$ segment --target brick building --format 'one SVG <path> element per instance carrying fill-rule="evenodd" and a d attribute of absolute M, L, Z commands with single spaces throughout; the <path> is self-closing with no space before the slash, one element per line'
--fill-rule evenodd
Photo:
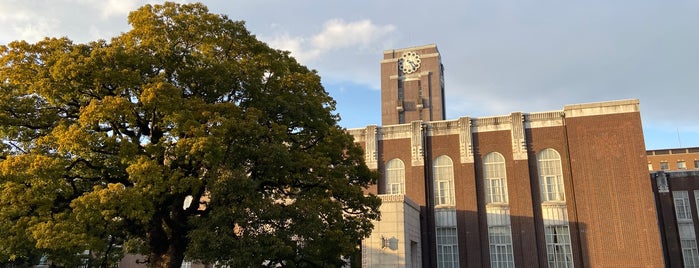
<path fill-rule="evenodd" d="M 666 267 L 699 267 L 699 253 L 696 236 L 699 231 L 699 170 L 674 170 L 664 171 L 651 171 L 651 180 L 654 186 L 653 191 L 656 198 L 656 203 L 658 214 L 658 221 L 661 232 L 666 263 Z"/>
<path fill-rule="evenodd" d="M 699 169 L 699 147 L 694 147 L 690 148 L 679 148 L 669 149 L 647 150 L 648 168 L 650 171 L 669 170 L 684 170 Z"/>
<path fill-rule="evenodd" d="M 367 165 L 381 173 L 378 184 L 368 190 L 382 197 L 382 219 L 371 236 L 362 242 L 362 266 L 367 267 L 660 267 L 665 265 L 648 170 L 638 100 L 627 100 L 563 106 L 563 110 L 531 113 L 516 112 L 500 116 L 444 120 L 444 80 L 440 56 L 435 45 L 387 50 L 381 63 L 382 81 L 382 125 L 348 130 L 364 149 Z"/>

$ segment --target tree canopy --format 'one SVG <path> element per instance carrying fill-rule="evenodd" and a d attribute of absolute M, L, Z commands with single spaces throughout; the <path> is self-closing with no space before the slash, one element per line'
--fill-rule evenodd
<path fill-rule="evenodd" d="M 363 192 L 377 177 L 363 162 L 363 152 L 337 123 L 334 101 L 324 89 L 316 72 L 299 64 L 286 52 L 271 48 L 246 31 L 244 23 L 210 12 L 202 4 L 145 5 L 127 17 L 133 29 L 111 39 L 77 44 L 66 38 L 48 38 L 33 44 L 20 40 L 0 47 L 0 255 L 0 263 L 31 263 L 42 257 L 64 266 L 108 266 L 118 261 L 125 252 L 143 254 L 152 267 L 179 267 L 184 258 L 234 267 L 265 266 L 306 267 L 342 265 L 344 257 L 357 253 L 357 243 L 372 230 L 371 220 L 378 219 L 378 197 Z"/>

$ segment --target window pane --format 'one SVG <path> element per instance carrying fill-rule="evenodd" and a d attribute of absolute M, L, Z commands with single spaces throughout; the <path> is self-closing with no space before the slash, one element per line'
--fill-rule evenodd
<path fill-rule="evenodd" d="M 684 266 L 685 267 L 699 267 L 699 252 L 697 249 L 696 239 L 681 239 L 681 244 Z"/>
<path fill-rule="evenodd" d="M 562 168 L 560 156 L 555 150 L 549 148 L 540 152 L 537 160 L 540 179 L 540 188 L 542 201 L 565 201 L 565 188 L 563 183 Z"/>
<path fill-rule="evenodd" d="M 569 228 L 567 225 L 554 225 L 552 226 L 545 226 L 545 234 L 547 253 L 548 267 L 573 267 L 573 262 L 572 249 L 570 237 Z"/>
<path fill-rule="evenodd" d="M 512 245 L 511 230 L 510 226 L 490 226 L 488 229 L 488 235 L 490 250 L 490 260 L 492 268 L 514 267 L 514 262 Z"/>
<path fill-rule="evenodd" d="M 687 191 L 673 191 L 673 196 L 676 215 L 677 221 L 681 221 L 685 220 L 690 221 L 692 220 L 692 215 L 689 204 L 689 199 Z"/>
<path fill-rule="evenodd" d="M 403 162 L 399 159 L 392 159 L 386 163 L 386 194 L 405 194 L 405 168 Z"/>
<path fill-rule="evenodd" d="M 445 156 L 440 156 L 435 159 L 434 166 L 434 177 L 435 205 L 438 206 L 448 205 L 451 206 L 455 205 L 454 198 L 454 189 L 453 166 L 452 161 L 449 157 Z"/>
<path fill-rule="evenodd" d="M 437 261 L 438 259 L 437 267 L 443 268 L 458 267 L 458 249 L 456 233 L 456 227 L 442 227 L 436 228 L 437 244 Z"/>
<path fill-rule="evenodd" d="M 456 215 L 454 195 L 454 190 L 453 163 L 449 156 L 438 156 L 434 161 L 433 172 L 435 200 L 435 206 L 439 206 L 435 212 L 435 217 L 437 249 L 437 267 L 458 267 L 458 246 L 456 228 Z"/>
<path fill-rule="evenodd" d="M 668 170 L 669 168 L 668 163 L 666 162 L 661 162 L 660 165 L 660 169 L 663 170 Z"/>
<path fill-rule="evenodd" d="M 485 182 L 486 204 L 493 203 L 508 203 L 507 194 L 507 184 L 505 160 L 503 156 L 496 152 L 488 153 L 484 158 L 484 174 L 483 174 Z"/>

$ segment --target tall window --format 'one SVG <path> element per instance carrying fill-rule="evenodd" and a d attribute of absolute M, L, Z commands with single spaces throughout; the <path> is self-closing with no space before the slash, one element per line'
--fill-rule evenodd
<path fill-rule="evenodd" d="M 699 267 L 699 251 L 697 248 L 696 236 L 692 219 L 692 212 L 690 206 L 689 196 L 687 191 L 672 191 L 673 196 L 679 234 L 683 258 L 684 267 Z M 699 199 L 696 199 L 696 195 L 699 191 L 695 191 L 695 202 L 699 203 Z"/>
<path fill-rule="evenodd" d="M 488 235 L 490 259 L 490 266 L 494 268 L 509 268 L 514 267 L 514 259 L 512 241 L 508 197 L 505 158 L 499 152 L 493 152 L 486 155 L 483 162 L 483 175 L 486 198 L 486 209 L 487 213 Z"/>
<path fill-rule="evenodd" d="M 456 228 L 450 227 L 436 227 L 437 249 L 437 263 L 439 268 L 445 268 L 458 267 L 458 246 L 457 241 Z"/>
<path fill-rule="evenodd" d="M 405 194 L 405 168 L 404 164 L 401 160 L 396 158 L 391 160 L 386 163 L 386 194 Z"/>
<path fill-rule="evenodd" d="M 676 215 L 677 220 L 679 221 L 692 220 L 692 215 L 689 204 L 689 199 L 687 191 L 673 191 L 673 196 Z"/>
<path fill-rule="evenodd" d="M 446 155 L 442 155 L 434 159 L 433 173 L 435 204 L 435 229 L 437 245 L 437 267 L 442 268 L 459 267 L 458 256 L 458 246 L 454 186 L 453 163 L 451 159 Z"/>
<path fill-rule="evenodd" d="M 683 259 L 684 267 L 693 267 L 691 268 L 699 267 L 699 255 L 696 242 L 696 239 L 681 239 L 681 244 Z"/>
<path fill-rule="evenodd" d="M 434 161 L 434 180 L 435 202 L 435 206 L 455 206 L 454 191 L 453 162 L 448 156 L 443 155 L 438 157 Z"/>
<path fill-rule="evenodd" d="M 491 268 L 511 268 L 515 267 L 514 263 L 511 230 L 510 226 L 488 226 L 488 235 L 490 255 Z"/>
<path fill-rule="evenodd" d="M 484 172 L 486 200 L 486 204 L 495 203 L 508 203 L 507 190 L 507 185 L 505 161 L 504 157 L 499 153 L 493 152 L 486 155 L 484 159 Z"/>
<path fill-rule="evenodd" d="M 540 179 L 541 198 L 542 202 L 553 201 L 565 201 L 565 195 L 562 172 L 561 159 L 559 153 L 552 149 L 548 148 L 540 152 L 538 156 L 538 168 Z"/>
<path fill-rule="evenodd" d="M 573 267 L 572 250 L 569 227 L 566 225 L 553 225 L 549 226 L 545 226 L 545 236 L 547 247 L 548 268 L 564 268 Z"/>
<path fill-rule="evenodd" d="M 544 222 L 544 231 L 546 243 L 548 268 L 566 268 L 574 266 L 571 239 L 567 213 L 567 206 L 565 202 L 565 191 L 560 154 L 555 149 L 548 148 L 541 151 L 537 156 L 540 189 L 541 191 L 542 212 L 545 216 L 543 220 Z"/>

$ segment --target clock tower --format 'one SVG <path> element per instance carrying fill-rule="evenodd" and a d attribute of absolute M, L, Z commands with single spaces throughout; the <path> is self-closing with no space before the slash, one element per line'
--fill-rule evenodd
<path fill-rule="evenodd" d="M 382 125 L 388 125 L 409 123 L 417 120 L 428 121 L 445 120 L 444 101 L 444 87 L 443 68 L 440 55 L 435 44 L 399 49 L 385 50 L 381 66 Z"/>

